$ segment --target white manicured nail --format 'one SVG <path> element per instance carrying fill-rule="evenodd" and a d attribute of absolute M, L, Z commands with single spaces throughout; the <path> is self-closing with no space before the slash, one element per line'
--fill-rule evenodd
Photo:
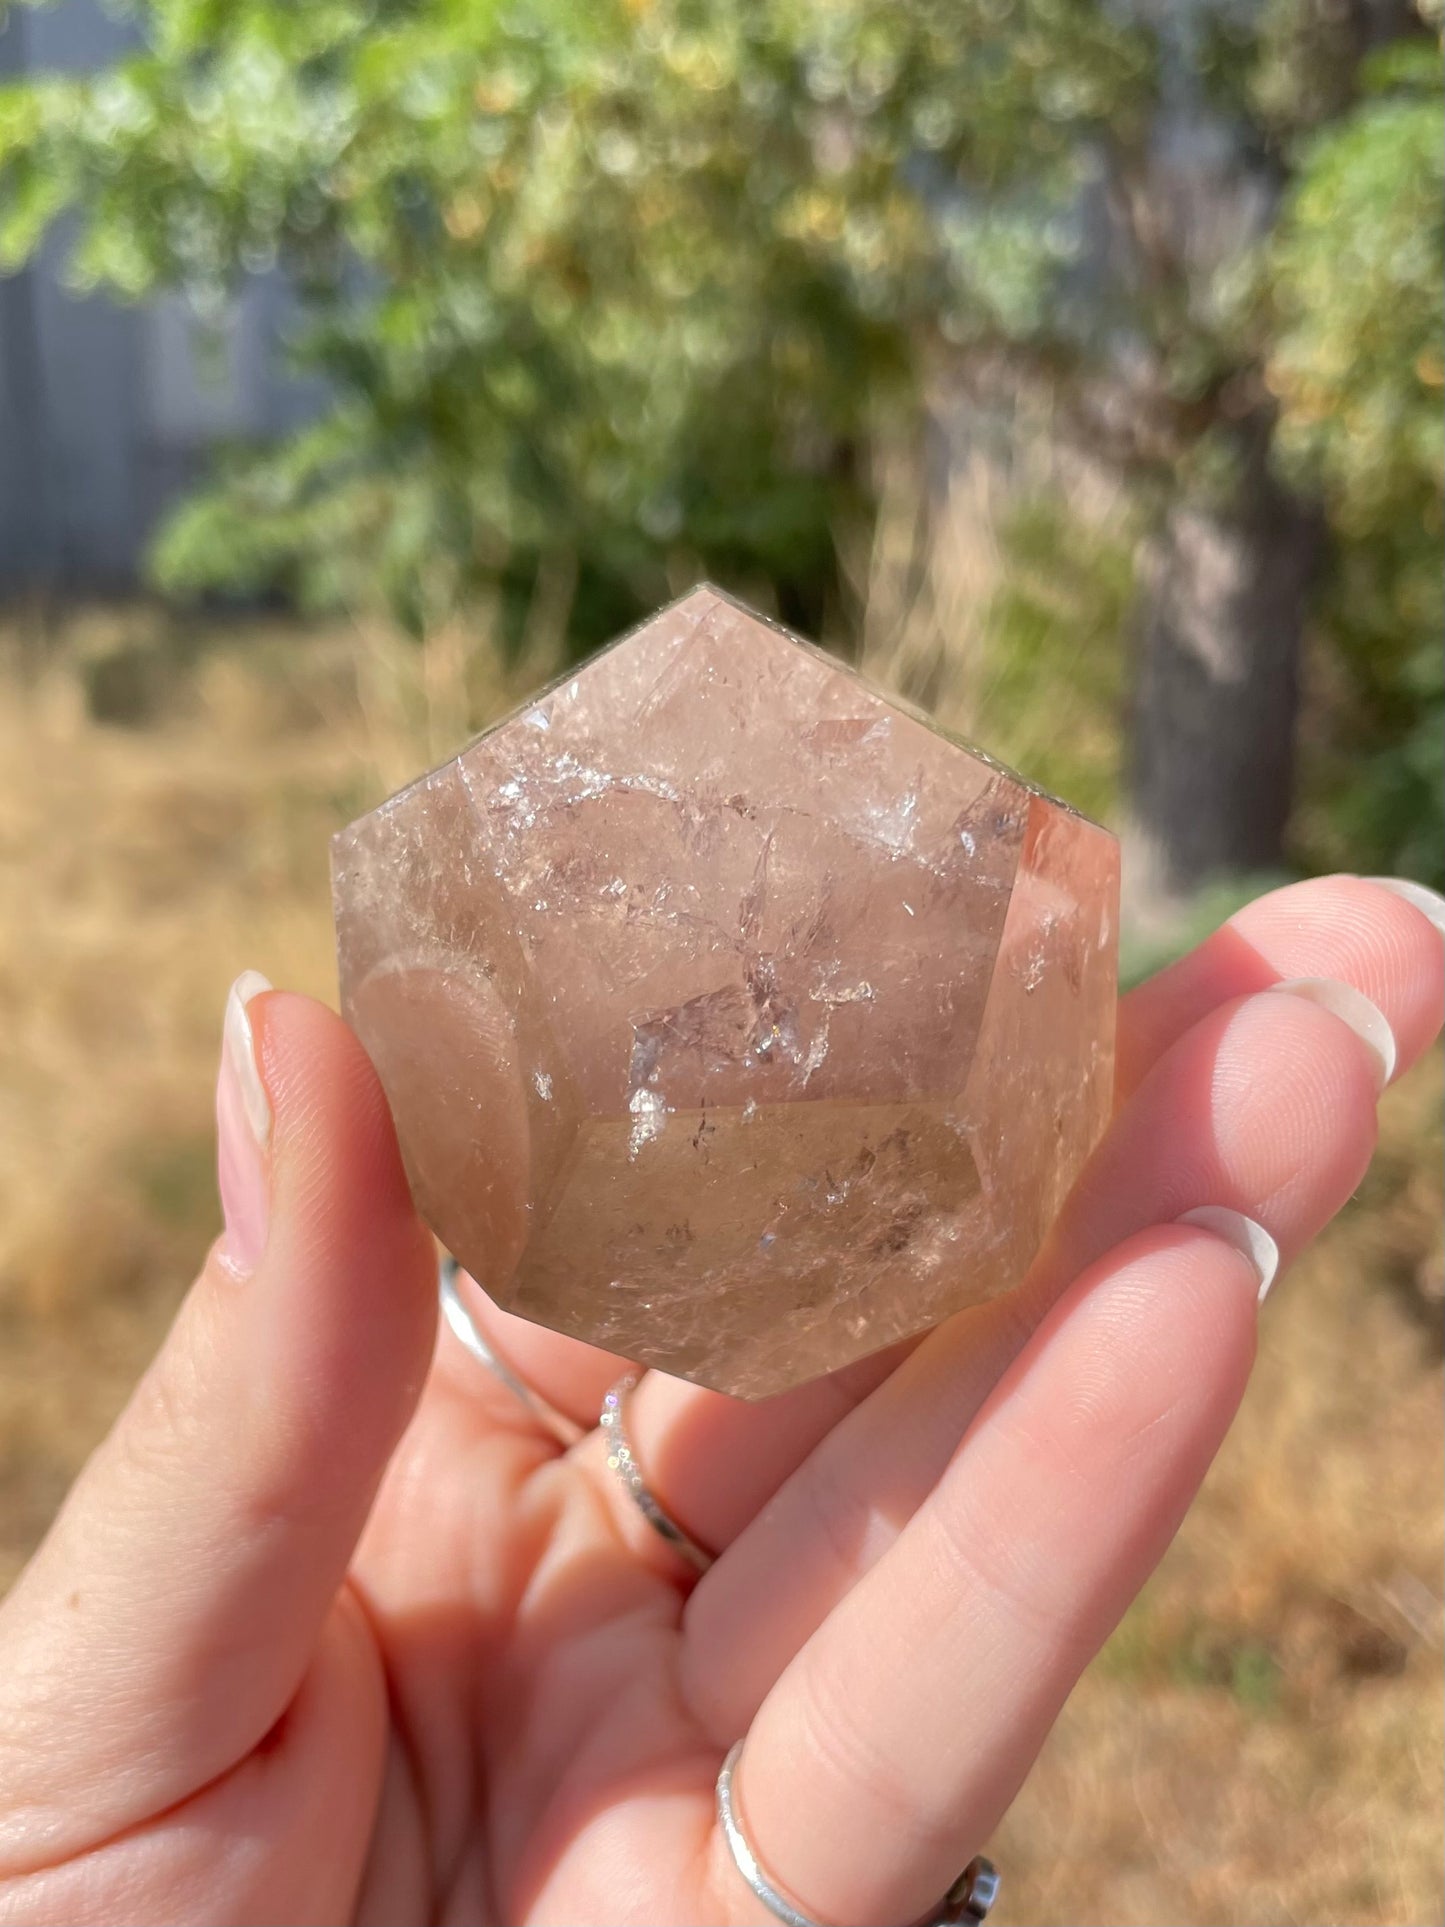
<path fill-rule="evenodd" d="M 1202 1206 L 1180 1215 L 1179 1223 L 1197 1226 L 1212 1233 L 1235 1248 L 1251 1263 L 1259 1279 L 1258 1302 L 1263 1303 L 1277 1274 L 1280 1256 L 1277 1243 L 1265 1228 L 1240 1212 L 1221 1206 Z"/>
<path fill-rule="evenodd" d="M 257 1066 L 253 1035 L 247 1007 L 254 997 L 273 988 L 268 979 L 255 970 L 246 970 L 236 980 L 228 996 L 223 1025 L 223 1049 L 236 1081 L 248 1124 L 258 1147 L 264 1147 L 268 1141 L 272 1120 L 271 1109 Z"/>
<path fill-rule="evenodd" d="M 1369 877 L 1364 880 L 1390 891 L 1412 905 L 1432 923 L 1445 938 L 1445 897 L 1428 887 L 1411 880 L 1389 877 Z"/>
<path fill-rule="evenodd" d="M 1272 993 L 1288 994 L 1316 1004 L 1337 1017 L 1355 1031 L 1374 1056 L 1379 1070 L 1379 1086 L 1382 1090 L 1391 1081 L 1397 1062 L 1397 1047 L 1393 1032 L 1383 1012 L 1359 990 L 1341 981 L 1327 978 L 1300 978 L 1281 981 L 1272 987 Z"/>

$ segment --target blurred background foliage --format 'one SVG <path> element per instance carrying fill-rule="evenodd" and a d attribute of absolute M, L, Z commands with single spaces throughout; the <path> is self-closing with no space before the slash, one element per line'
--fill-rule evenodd
<path fill-rule="evenodd" d="M 278 446 L 236 448 L 159 534 L 155 576 L 168 591 L 270 592 L 397 626 L 424 647 L 468 624 L 512 660 L 588 650 L 703 574 L 737 589 L 1030 764 L 1030 771 L 1127 824 L 1139 889 L 1173 895 L 1221 875 L 1341 863 L 1441 879 L 1442 129 L 1438 19 L 1403 0 L 1230 0 L 1101 8 L 1091 0 L 506 0 L 153 0 L 133 7 L 144 44 L 96 76 L 31 78 L 0 91 L 0 261 L 16 267 L 68 216 L 74 283 L 136 300 L 176 286 L 215 319 L 243 277 L 283 268 L 301 303 L 293 356 L 327 398 L 306 428 Z M 991 567 L 962 582 L 956 565 L 959 475 L 992 478 Z M 1063 687 L 1087 740 L 1132 719 L 1117 755 L 1078 754 L 1071 730 L 1029 730 L 1048 689 Z"/>

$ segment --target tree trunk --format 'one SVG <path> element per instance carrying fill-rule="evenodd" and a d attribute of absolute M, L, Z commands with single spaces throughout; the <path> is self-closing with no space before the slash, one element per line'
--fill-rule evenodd
<path fill-rule="evenodd" d="M 1238 433 L 1235 484 L 1227 499 L 1177 498 L 1146 557 L 1130 749 L 1130 801 L 1137 860 L 1135 881 L 1146 895 L 1180 895 L 1214 877 L 1279 867 L 1293 788 L 1293 748 L 1301 641 L 1310 590 L 1324 546 L 1318 511 L 1286 490 L 1269 471 L 1269 425 L 1256 421 Z"/>

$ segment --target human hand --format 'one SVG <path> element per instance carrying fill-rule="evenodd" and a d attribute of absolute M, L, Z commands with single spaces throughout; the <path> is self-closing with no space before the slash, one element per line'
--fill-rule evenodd
<path fill-rule="evenodd" d="M 754 1407 L 651 1374 L 630 1402 L 629 1429 L 650 1484 L 690 1533 L 721 1555 L 701 1582 L 648 1526 L 610 1471 L 596 1430 L 567 1451 L 437 1323 L 434 1249 L 411 1207 L 384 1098 L 359 1044 L 323 1007 L 284 992 L 232 1001 L 219 1101 L 227 1226 L 150 1370 L 0 1613 L 0 1920 L 27 1921 L 766 1923 L 714 1825 L 714 1782 L 725 1751 L 746 1732 L 736 1794 L 759 1860 L 821 1922 L 912 1920 L 931 1909 L 1011 1801 L 1068 1692 L 1169 1541 L 1228 1425 L 1248 1378 L 1269 1240 L 1286 1264 L 1352 1193 L 1369 1159 L 1381 1078 L 1407 1069 L 1437 1031 L 1445 985 L 1438 910 L 1365 881 L 1337 877 L 1273 893 L 1122 1003 L 1117 1117 L 1021 1291 L 953 1319 L 913 1347 Z M 590 1427 L 619 1361 L 498 1313 L 473 1288 L 472 1311 L 498 1352 L 551 1404 Z M 1253 1255 L 1181 1215 L 1210 1205 L 1262 1227 Z M 1270 986 L 1301 978 L 1354 987 L 1290 995 Z"/>

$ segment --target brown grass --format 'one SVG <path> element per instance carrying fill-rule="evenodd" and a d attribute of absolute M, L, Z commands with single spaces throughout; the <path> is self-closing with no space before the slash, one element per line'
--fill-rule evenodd
<path fill-rule="evenodd" d="M 215 1223 L 209 1115 L 220 1009 L 228 981 L 243 965 L 329 998 L 334 988 L 326 876 L 326 834 L 506 693 L 505 680 L 446 638 L 422 668 L 377 639 L 246 623 L 199 649 L 145 614 L 75 623 L 40 656 L 12 624 L 0 677 L 0 1563 L 0 1586 L 14 1573 L 156 1342 Z M 1439 1061 L 1388 1098 L 1381 1155 L 1361 1197 L 1271 1299 L 1258 1370 L 1240 1423 L 1166 1563 L 1079 1692 L 995 1846 L 1007 1879 L 1003 1915 L 1012 1922 L 1429 1923 L 1445 1917 L 1440 1858 L 1442 1796 Z M 86 683 L 136 639 L 161 662 L 141 678 L 144 726 L 98 725 L 86 711 Z"/>

